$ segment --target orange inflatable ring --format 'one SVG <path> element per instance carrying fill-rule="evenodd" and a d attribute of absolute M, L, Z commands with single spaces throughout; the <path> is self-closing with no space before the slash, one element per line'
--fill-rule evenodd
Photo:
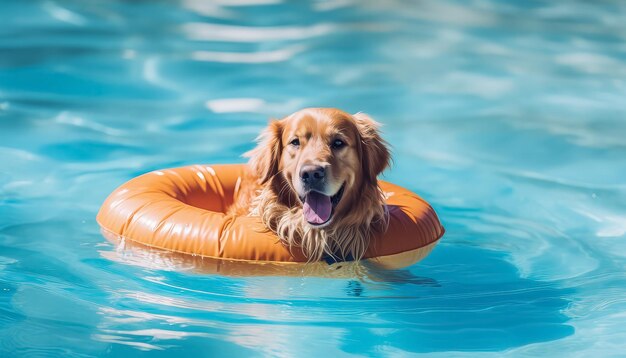
<path fill-rule="evenodd" d="M 225 165 L 198 165 L 154 171 L 132 179 L 115 190 L 104 202 L 97 216 L 97 220 L 106 235 L 165 250 L 219 259 L 262 262 L 299 263 L 308 261 L 296 250 L 290 250 L 281 243 L 275 234 L 267 230 L 258 217 L 232 217 L 224 214 L 237 196 L 244 168 L 241 164 Z M 390 217 L 389 228 L 383 236 L 373 237 L 364 257 L 384 267 L 395 268 L 411 265 L 427 255 L 443 234 L 444 230 L 431 206 L 417 195 L 403 188 L 380 180 L 379 185 L 386 194 Z"/>

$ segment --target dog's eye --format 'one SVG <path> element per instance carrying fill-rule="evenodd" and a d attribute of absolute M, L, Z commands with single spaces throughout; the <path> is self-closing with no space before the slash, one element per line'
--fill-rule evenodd
<path fill-rule="evenodd" d="M 332 148 L 335 149 L 339 149 L 345 146 L 346 145 L 345 142 L 339 139 L 337 139 L 332 142 Z"/>
<path fill-rule="evenodd" d="M 292 145 L 298 147 L 300 144 L 300 142 L 298 138 L 293 139 L 290 143 Z"/>

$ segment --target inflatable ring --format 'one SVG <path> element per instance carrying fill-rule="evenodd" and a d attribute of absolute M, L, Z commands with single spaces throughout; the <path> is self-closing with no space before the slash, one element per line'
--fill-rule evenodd
<path fill-rule="evenodd" d="M 290 250 L 282 244 L 275 234 L 267 230 L 258 217 L 246 216 L 237 217 L 226 215 L 226 210 L 234 201 L 238 194 L 245 166 L 240 164 L 206 166 L 198 165 L 154 171 L 132 179 L 116 189 L 104 202 L 97 216 L 97 221 L 108 238 L 113 237 L 141 244 L 153 248 L 217 259 L 271 263 L 300 263 L 308 261 L 298 250 Z M 408 266 L 424 258 L 443 235 L 444 230 L 431 206 L 416 194 L 394 184 L 378 181 L 385 194 L 389 212 L 389 228 L 383 235 L 372 237 L 364 258 L 386 268 L 396 268 Z"/>

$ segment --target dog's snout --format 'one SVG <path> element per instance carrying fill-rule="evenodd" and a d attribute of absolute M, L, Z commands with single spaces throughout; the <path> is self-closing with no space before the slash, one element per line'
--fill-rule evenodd
<path fill-rule="evenodd" d="M 325 168 L 321 166 L 313 165 L 306 165 L 301 168 L 300 173 L 300 177 L 302 181 L 306 184 L 314 184 L 319 182 L 323 180 L 325 176 Z"/>

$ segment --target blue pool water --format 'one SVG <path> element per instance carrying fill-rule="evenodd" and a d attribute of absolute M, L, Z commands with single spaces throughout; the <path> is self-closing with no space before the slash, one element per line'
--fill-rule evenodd
<path fill-rule="evenodd" d="M 621 1 L 369 1 L 342 0 L 306 2 L 273 0 L 164 1 L 0 1 L 0 356 L 12 356 L 254 356 L 410 356 L 421 352 L 437 356 L 618 356 L 626 351 L 626 5 Z M 353 112 L 365 111 L 384 124 L 384 136 L 393 145 L 394 165 L 384 178 L 414 190 L 434 205 L 448 233 L 428 258 L 404 270 L 331 278 L 295 276 L 245 277 L 201 273 L 194 261 L 113 245 L 102 237 L 94 218 L 105 197 L 122 182 L 152 169 L 191 164 L 240 162 L 269 117 L 280 117 L 306 106 L 334 106 Z"/>

